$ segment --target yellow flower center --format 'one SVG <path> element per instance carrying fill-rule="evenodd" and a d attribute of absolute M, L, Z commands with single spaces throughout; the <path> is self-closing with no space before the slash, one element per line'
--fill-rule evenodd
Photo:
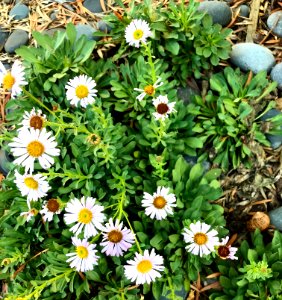
<path fill-rule="evenodd" d="M 154 94 L 155 90 L 155 88 L 151 85 L 146 86 L 144 88 L 144 92 L 149 95 L 152 96 Z"/>
<path fill-rule="evenodd" d="M 27 187 L 31 189 L 37 190 L 38 188 L 38 182 L 34 179 L 32 177 L 28 177 L 24 179 L 24 182 Z"/>
<path fill-rule="evenodd" d="M 206 243 L 208 240 L 208 238 L 206 234 L 199 232 L 201 233 L 196 233 L 194 236 L 194 242 L 199 245 L 201 246 L 202 245 L 206 244 Z"/>
<path fill-rule="evenodd" d="M 27 151 L 29 155 L 33 157 L 37 157 L 41 156 L 44 152 L 44 146 L 41 142 L 37 141 L 34 141 L 30 142 L 27 146 Z"/>
<path fill-rule="evenodd" d="M 157 112 L 160 114 L 166 114 L 168 112 L 169 108 L 167 104 L 165 103 L 160 103 L 157 107 Z"/>
<path fill-rule="evenodd" d="M 88 256 L 88 251 L 86 247 L 82 246 L 77 246 L 76 249 L 77 256 L 82 259 L 87 258 Z"/>
<path fill-rule="evenodd" d="M 88 88 L 86 88 L 88 87 L 84 85 L 81 85 L 77 86 L 77 87 L 75 91 L 76 95 L 79 99 L 82 99 L 88 96 L 89 92 Z"/>
<path fill-rule="evenodd" d="M 165 197 L 159 196 L 155 198 L 154 199 L 153 204 L 156 208 L 160 209 L 164 208 L 167 202 L 166 201 L 164 198 Z"/>
<path fill-rule="evenodd" d="M 134 31 L 133 36 L 135 40 L 138 40 L 142 38 L 144 33 L 141 29 L 138 29 Z"/>
<path fill-rule="evenodd" d="M 48 199 L 47 205 L 46 205 L 49 211 L 54 213 L 58 211 L 60 206 L 57 200 L 55 199 L 50 199 L 49 201 Z"/>
<path fill-rule="evenodd" d="M 9 71 L 4 77 L 3 80 L 3 88 L 8 90 L 12 88 L 15 82 L 15 79 Z"/>
<path fill-rule="evenodd" d="M 30 119 L 30 127 L 33 127 L 35 129 L 41 129 L 43 126 L 43 122 L 42 118 L 36 115 L 34 117 L 33 115 Z"/>
<path fill-rule="evenodd" d="M 88 209 L 86 208 L 84 208 L 80 210 L 78 217 L 78 221 L 81 223 L 86 224 L 90 223 L 93 217 L 93 216 L 92 212 Z"/>
<path fill-rule="evenodd" d="M 108 239 L 109 241 L 114 243 L 118 243 L 122 240 L 123 236 L 121 232 L 117 230 L 113 230 L 109 232 L 108 235 Z"/>
<path fill-rule="evenodd" d="M 151 262 L 148 260 L 142 260 L 142 261 L 138 263 L 137 268 L 137 269 L 139 272 L 144 274 L 147 273 L 152 270 L 152 266 L 153 267 Z"/>

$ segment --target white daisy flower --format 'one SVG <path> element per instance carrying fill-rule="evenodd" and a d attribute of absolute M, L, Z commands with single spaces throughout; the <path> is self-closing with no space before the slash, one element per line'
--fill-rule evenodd
<path fill-rule="evenodd" d="M 30 221 L 32 217 L 36 216 L 38 213 L 38 211 L 36 209 L 32 208 L 30 208 L 29 211 L 25 212 L 22 212 L 20 215 L 25 217 L 27 222 L 29 222 Z"/>
<path fill-rule="evenodd" d="M 17 158 L 14 162 L 15 164 L 24 166 L 26 174 L 30 169 L 30 173 L 32 173 L 34 169 L 34 162 L 38 159 L 39 163 L 43 169 L 48 169 L 54 162 L 53 156 L 57 156 L 60 154 L 60 150 L 56 148 L 57 144 L 54 137 L 51 136 L 52 132 L 47 132 L 45 128 L 41 130 L 31 128 L 19 131 L 19 136 L 14 138 L 13 141 L 9 145 L 11 148 L 12 154 Z"/>
<path fill-rule="evenodd" d="M 145 283 L 150 284 L 150 282 L 154 282 L 157 277 L 161 277 L 160 272 L 164 270 L 163 261 L 163 257 L 155 254 L 155 250 L 153 248 L 150 255 L 149 250 L 145 250 L 143 255 L 136 253 L 134 260 L 127 261 L 128 265 L 124 265 L 125 272 L 125 276 L 132 281 L 136 281 L 136 285 Z"/>
<path fill-rule="evenodd" d="M 224 238 L 223 238 L 221 242 L 217 245 L 215 247 L 216 251 L 218 255 L 221 259 L 225 259 L 238 260 L 238 256 L 237 258 L 235 255 L 237 251 L 239 249 L 235 247 L 231 247 L 231 245 L 228 245 L 229 236 L 228 238 L 228 236 Z"/>
<path fill-rule="evenodd" d="M 67 204 L 65 209 L 67 213 L 64 215 L 65 223 L 68 224 L 77 223 L 70 229 L 75 235 L 79 235 L 84 228 L 84 237 L 86 238 L 94 236 L 98 233 L 97 229 L 102 231 L 104 228 L 102 224 L 106 218 L 105 214 L 103 213 L 104 207 L 95 203 L 96 199 L 91 197 L 86 198 L 83 196 L 80 200 L 75 198 L 70 200 Z"/>
<path fill-rule="evenodd" d="M 24 77 L 25 76 L 24 72 L 24 68 L 19 60 L 16 60 L 13 64 L 11 70 L 7 71 L 2 63 L 0 61 L 0 85 L 1 87 L 2 85 L 5 90 L 11 91 L 11 97 L 13 98 L 18 95 L 22 92 L 21 86 L 23 86 L 27 84 Z"/>
<path fill-rule="evenodd" d="M 165 120 L 167 117 L 168 119 L 169 114 L 176 111 L 174 108 L 176 102 L 174 102 L 168 103 L 168 99 L 166 94 L 165 96 L 160 95 L 155 99 L 153 99 L 153 105 L 155 106 L 156 110 L 155 114 L 154 112 L 153 114 L 156 120 L 160 119 Z"/>
<path fill-rule="evenodd" d="M 27 200 L 30 201 L 36 201 L 41 198 L 47 195 L 48 190 L 49 191 L 50 187 L 47 180 L 47 177 L 43 176 L 44 175 L 38 174 L 34 175 L 30 174 L 21 175 L 18 171 L 15 171 L 15 176 L 16 178 L 14 182 L 15 182 L 17 186 L 20 191 L 22 196 L 27 196 Z"/>
<path fill-rule="evenodd" d="M 22 122 L 19 124 L 23 126 L 19 129 L 18 130 L 28 129 L 32 128 L 41 130 L 43 127 L 46 120 L 46 116 L 44 115 L 42 115 L 42 111 L 39 109 L 36 110 L 34 107 L 30 112 L 25 112 Z"/>
<path fill-rule="evenodd" d="M 185 228 L 184 229 L 185 233 L 183 233 L 185 242 L 189 244 L 186 248 L 188 251 L 195 255 L 200 255 L 201 258 L 203 255 L 207 255 L 214 251 L 215 251 L 215 246 L 218 245 L 219 240 L 217 236 L 218 232 L 214 229 L 210 230 L 211 226 L 205 223 L 200 223 L 202 222 L 198 221 L 195 223 L 191 223 L 189 229 Z"/>
<path fill-rule="evenodd" d="M 134 88 L 134 90 L 142 92 L 141 93 L 140 95 L 136 97 L 137 100 L 142 101 L 146 95 L 153 96 L 155 94 L 155 90 L 159 87 L 163 85 L 163 82 L 161 82 L 161 78 L 158 78 L 156 82 L 152 85 L 148 85 L 143 88 L 145 89 Z"/>
<path fill-rule="evenodd" d="M 65 88 L 66 88 L 66 96 L 67 100 L 69 100 L 72 105 L 78 106 L 78 103 L 80 103 L 81 107 L 87 108 L 85 107 L 89 104 L 93 104 L 95 101 L 97 90 L 93 88 L 96 86 L 96 81 L 91 78 L 85 75 L 79 75 L 68 81 Z"/>
<path fill-rule="evenodd" d="M 102 243 L 99 244 L 105 248 L 102 249 L 102 253 L 106 251 L 106 255 L 111 256 L 122 256 L 124 252 L 128 250 L 132 245 L 134 242 L 134 234 L 126 227 L 125 226 L 122 230 L 123 225 L 122 221 L 119 225 L 119 220 L 116 220 L 114 224 L 112 217 L 106 225 L 103 233 L 103 238 Z"/>
<path fill-rule="evenodd" d="M 142 43 L 146 43 L 147 38 L 152 36 L 152 33 L 150 29 L 149 24 L 145 21 L 143 20 L 135 19 L 131 21 L 131 23 L 126 27 L 125 32 L 125 38 L 127 43 L 132 46 L 139 48 L 140 44 L 140 42 Z"/>
<path fill-rule="evenodd" d="M 154 219 L 161 220 L 166 218 L 168 214 L 173 214 L 173 212 L 172 207 L 176 207 L 176 199 L 174 194 L 169 194 L 169 188 L 162 187 L 158 187 L 156 192 L 152 195 L 146 192 L 144 192 L 144 194 L 142 202 L 142 207 L 146 207 L 145 212 L 146 215 L 150 216 L 150 218 Z"/>
<path fill-rule="evenodd" d="M 70 266 L 71 268 L 75 268 L 78 272 L 84 272 L 93 270 L 95 265 L 99 264 L 98 263 L 99 256 L 96 255 L 97 250 L 95 250 L 96 245 L 92 244 L 91 244 L 85 239 L 82 240 L 78 238 L 74 237 L 73 236 L 72 241 L 73 245 L 76 246 L 76 252 L 66 254 L 66 255 L 71 257 L 65 262 L 70 262 Z"/>
<path fill-rule="evenodd" d="M 60 205 L 57 199 L 49 199 L 49 200 L 44 202 L 44 205 L 42 210 L 40 210 L 41 215 L 42 213 L 42 217 L 44 221 L 44 222 L 49 221 L 49 222 L 53 220 L 54 213 L 55 214 L 60 214 L 61 212 Z"/>

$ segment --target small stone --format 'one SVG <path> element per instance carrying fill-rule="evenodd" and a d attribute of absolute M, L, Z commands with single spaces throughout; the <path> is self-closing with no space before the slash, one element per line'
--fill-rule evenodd
<path fill-rule="evenodd" d="M 76 39 L 78 40 L 82 35 L 86 35 L 86 37 L 90 40 L 99 40 L 99 39 L 98 35 L 97 37 L 93 36 L 93 33 L 97 31 L 95 28 L 87 24 L 79 24 L 75 25 L 77 33 Z"/>
<path fill-rule="evenodd" d="M 274 149 L 276 149 L 281 146 L 282 142 L 282 135 L 274 135 L 266 134 L 267 139 L 268 139 L 271 144 L 271 147 Z M 264 121 L 269 118 L 274 117 L 280 114 L 282 114 L 279 110 L 275 109 L 271 109 L 265 114 L 261 117 L 261 120 Z M 280 126 L 281 131 L 282 130 L 282 126 Z"/>
<path fill-rule="evenodd" d="M 7 40 L 5 44 L 4 48 L 7 53 L 15 53 L 15 50 L 19 48 L 20 46 L 25 45 L 26 45 L 29 39 L 28 34 L 26 31 L 19 29 L 15 30 L 14 30 Z"/>
<path fill-rule="evenodd" d="M 48 36 L 52 37 L 54 36 L 56 32 L 61 31 L 61 32 L 65 32 L 65 29 L 63 28 L 50 28 L 52 29 L 48 29 L 43 32 L 45 34 L 50 35 Z"/>
<path fill-rule="evenodd" d="M 50 19 L 53 21 L 57 19 L 57 12 L 52 12 L 50 15 Z"/>
<path fill-rule="evenodd" d="M 94 13 L 98 13 L 103 12 L 103 10 L 99 0 L 98 1 L 96 0 L 86 0 L 83 2 L 83 6 L 89 10 L 90 11 Z"/>
<path fill-rule="evenodd" d="M 193 166 L 198 163 L 198 157 L 196 156 L 185 155 L 184 157 L 185 161 L 189 163 L 192 167 Z M 201 162 L 201 166 L 202 166 L 205 172 L 207 172 L 211 167 L 211 166 L 210 162 L 209 162 L 205 160 L 206 161 Z"/>
<path fill-rule="evenodd" d="M 178 98 L 182 100 L 186 105 L 190 104 L 193 97 L 193 96 L 198 95 L 199 95 L 199 92 L 195 90 L 188 86 L 186 87 L 179 87 L 177 90 L 177 94 Z"/>
<path fill-rule="evenodd" d="M 97 26 L 99 30 L 103 32 L 108 33 L 110 32 L 112 28 L 105 22 L 102 20 L 101 20 L 97 22 Z"/>
<path fill-rule="evenodd" d="M 240 8 L 240 13 L 239 11 L 240 16 L 248 18 L 246 17 L 249 17 L 250 10 L 249 6 L 245 5 L 241 5 Z"/>
<path fill-rule="evenodd" d="M 18 4 L 14 6 L 9 13 L 9 16 L 11 16 L 16 20 L 21 20 L 27 17 L 28 17 L 29 12 L 29 8 L 26 5 L 22 4 Z"/>
<path fill-rule="evenodd" d="M 253 73 L 257 73 L 260 71 L 264 70 L 268 72 L 272 67 L 275 63 L 275 59 L 271 51 L 267 48 L 263 46 L 257 44 L 251 43 L 238 43 L 233 46 L 231 51 L 230 58 L 231 62 L 236 66 L 240 68 L 244 71 L 252 71 Z"/>
<path fill-rule="evenodd" d="M 198 10 L 207 12 L 212 18 L 213 19 L 213 23 L 217 23 L 223 26 L 227 25 L 231 20 L 232 16 L 232 12 L 230 8 L 225 2 L 217 1 L 203 1 L 205 2 L 201 2 L 198 8 Z"/>
<path fill-rule="evenodd" d="M 268 17 L 267 22 L 268 27 L 272 30 L 273 33 L 279 37 L 282 37 L 282 11 L 279 11 L 275 12 Z"/>
<path fill-rule="evenodd" d="M 11 159 L 8 155 L 8 153 L 4 150 L 0 148 L 0 173 L 1 173 L 5 176 L 7 175 L 11 168 Z"/>
<path fill-rule="evenodd" d="M 268 213 L 270 218 L 270 221 L 273 226 L 275 226 L 275 228 L 281 231 L 282 231 L 282 207 L 279 207 L 279 208 L 272 210 Z"/>
<path fill-rule="evenodd" d="M 9 33 L 0 28 L 0 50 L 1 52 L 3 48 L 9 35 Z"/>
<path fill-rule="evenodd" d="M 276 81 L 278 84 L 278 88 L 281 89 L 282 89 L 282 62 L 280 63 L 275 65 L 272 70 L 270 74 L 272 81 Z"/>

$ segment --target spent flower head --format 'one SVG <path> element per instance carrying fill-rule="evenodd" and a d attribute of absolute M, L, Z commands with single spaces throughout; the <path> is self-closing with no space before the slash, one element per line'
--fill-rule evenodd
<path fill-rule="evenodd" d="M 158 119 L 165 120 L 172 112 L 176 112 L 176 110 L 174 108 L 176 102 L 171 102 L 170 104 L 167 95 L 163 96 L 164 95 L 161 95 L 154 99 L 153 100 L 153 105 L 155 106 L 156 112 L 153 113 L 154 116 L 156 120 L 160 120 Z"/>
<path fill-rule="evenodd" d="M 34 108 L 29 112 L 25 112 L 23 118 L 22 122 L 20 124 L 23 126 L 17 130 L 20 130 L 18 131 L 25 129 L 31 129 L 29 128 L 37 129 L 41 130 L 44 126 L 44 124 L 46 121 L 46 116 L 41 113 L 43 112 L 39 109 Z"/>
<path fill-rule="evenodd" d="M 53 220 L 54 214 L 60 214 L 61 212 L 60 206 L 60 202 L 56 199 L 52 198 L 47 201 L 44 202 L 44 206 L 43 207 L 40 211 L 40 212 L 42 215 L 42 217 L 45 222 L 48 221 L 50 221 L 49 222 Z"/>
<path fill-rule="evenodd" d="M 232 248 L 230 244 L 229 246 L 228 244 L 229 237 L 228 236 L 224 238 L 223 238 L 221 242 L 217 245 L 215 246 L 216 252 L 221 259 L 227 259 L 236 260 L 239 258 L 235 256 L 235 255 L 238 249 L 239 248 L 233 247 Z"/>
<path fill-rule="evenodd" d="M 138 88 L 134 88 L 135 91 L 138 91 L 142 93 L 136 97 L 137 100 L 142 101 L 146 95 L 150 96 L 154 96 L 155 92 L 157 88 L 163 85 L 163 82 L 161 82 L 161 78 L 159 77 L 153 85 L 147 85 L 142 89 Z"/>

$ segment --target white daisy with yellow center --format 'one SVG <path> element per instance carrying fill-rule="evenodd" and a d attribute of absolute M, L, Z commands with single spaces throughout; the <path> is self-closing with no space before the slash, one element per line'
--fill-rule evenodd
<path fill-rule="evenodd" d="M 138 19 L 135 19 L 131 21 L 131 23 L 126 27 L 125 32 L 125 38 L 127 43 L 132 46 L 139 48 L 141 42 L 142 43 L 146 43 L 147 38 L 152 36 L 152 33 L 150 29 L 149 25 L 146 21 Z"/>
<path fill-rule="evenodd" d="M 200 223 L 202 222 L 198 221 L 195 223 L 191 223 L 189 227 L 189 229 L 185 228 L 184 229 L 184 241 L 189 244 L 186 248 L 188 252 L 190 252 L 195 255 L 200 255 L 201 258 L 203 255 L 207 255 L 215 251 L 215 246 L 218 245 L 219 241 L 218 236 L 217 238 L 218 233 L 216 230 L 212 229 L 211 230 L 211 226 L 205 223 Z"/>
<path fill-rule="evenodd" d="M 142 93 L 136 97 L 137 100 L 142 101 L 146 95 L 151 96 L 153 96 L 154 95 L 157 88 L 163 85 L 163 82 L 161 82 L 161 78 L 158 78 L 156 82 L 152 85 L 146 85 L 144 88 L 144 89 L 135 88 L 133 89 Z"/>
<path fill-rule="evenodd" d="M 109 256 L 122 256 L 124 252 L 128 250 L 132 245 L 134 242 L 134 235 L 131 231 L 131 230 L 125 227 L 123 229 L 123 222 L 119 223 L 119 220 L 116 220 L 114 224 L 112 218 L 108 221 L 110 222 L 105 225 L 105 227 L 103 231 L 103 239 L 100 245 L 103 246 L 102 253 L 104 252 Z"/>
<path fill-rule="evenodd" d="M 31 129 L 29 128 L 37 129 L 41 130 L 43 127 L 46 120 L 46 116 L 41 113 L 43 112 L 39 109 L 36 110 L 34 107 L 30 112 L 25 112 L 22 122 L 19 124 L 23 126 L 19 129 L 19 131 L 25 129 Z"/>
<path fill-rule="evenodd" d="M 50 190 L 50 187 L 47 180 L 47 177 L 44 176 L 39 174 L 34 175 L 28 174 L 22 175 L 16 171 L 15 172 L 15 178 L 16 176 L 15 182 L 17 186 L 20 191 L 22 196 L 27 196 L 27 200 L 30 201 L 36 201 L 46 196 L 48 191 Z"/>
<path fill-rule="evenodd" d="M 79 103 L 81 105 L 79 106 L 86 108 L 87 105 L 95 103 L 95 99 L 97 91 L 97 90 L 93 88 L 96 86 L 96 81 L 91 78 L 85 75 L 79 75 L 68 81 L 65 88 L 66 88 L 66 96 L 67 100 L 69 100 L 71 104 L 77 107 Z"/>
<path fill-rule="evenodd" d="M 94 236 L 98 233 L 97 229 L 104 230 L 103 223 L 106 218 L 105 214 L 103 213 L 104 207 L 95 203 L 96 199 L 91 197 L 86 198 L 83 196 L 80 200 L 76 198 L 70 200 L 67 204 L 65 209 L 67 213 L 65 213 L 64 218 L 66 224 L 70 224 L 77 223 L 70 229 L 75 235 L 79 235 L 84 229 L 84 237 L 86 238 Z"/>
<path fill-rule="evenodd" d="M 54 160 L 53 156 L 57 156 L 60 154 L 60 150 L 56 148 L 57 144 L 54 137 L 50 136 L 53 134 L 51 132 L 47 132 L 44 127 L 42 130 L 30 128 L 31 129 L 24 129 L 19 131 L 19 136 L 14 138 L 10 145 L 13 156 L 17 157 L 13 164 L 25 166 L 25 172 L 26 174 L 29 170 L 31 174 L 34 169 L 34 164 L 37 159 L 43 169 L 48 169 L 54 164 Z"/>
<path fill-rule="evenodd" d="M 157 112 L 153 113 L 155 119 L 160 120 L 158 119 L 165 120 L 172 112 L 176 112 L 176 110 L 174 108 L 176 102 L 171 102 L 170 104 L 167 95 L 163 96 L 161 95 L 154 99 L 153 100 L 153 104 L 155 107 Z"/>
<path fill-rule="evenodd" d="M 158 187 L 156 192 L 152 195 L 146 192 L 144 192 L 144 194 L 142 202 L 142 207 L 146 207 L 145 212 L 146 215 L 150 216 L 151 219 L 154 219 L 161 220 L 166 218 L 168 214 L 173 214 L 173 212 L 172 207 L 176 207 L 176 198 L 174 194 L 170 194 L 169 192 L 169 188 L 163 187 Z"/>
<path fill-rule="evenodd" d="M 145 250 L 143 255 L 136 253 L 134 260 L 127 261 L 128 265 L 124 265 L 125 273 L 126 277 L 133 282 L 136 281 L 136 285 L 145 283 L 149 284 L 154 281 L 162 275 L 159 273 L 165 269 L 163 265 L 164 261 L 162 256 L 156 254 L 153 248 L 150 254 L 148 250 Z"/>
<path fill-rule="evenodd" d="M 70 257 L 70 258 L 66 260 L 70 263 L 70 267 L 75 269 L 79 272 L 85 272 L 93 270 L 95 265 L 97 265 L 99 257 L 96 254 L 97 250 L 95 250 L 96 245 L 95 244 L 91 244 L 85 239 L 82 240 L 78 238 L 74 237 L 73 236 L 72 241 L 73 244 L 76 248 L 76 252 L 65 254 Z"/>
<path fill-rule="evenodd" d="M 59 214 L 61 213 L 60 204 L 58 200 L 53 198 L 46 201 L 44 203 L 43 209 L 40 210 L 40 212 L 44 221 L 44 222 L 49 221 L 49 222 L 52 221 L 55 214 Z"/>
<path fill-rule="evenodd" d="M 5 69 L 4 65 L 0 62 L 0 86 L 2 86 L 4 90 L 10 91 L 11 93 L 11 97 L 13 98 L 18 95 L 22 92 L 21 86 L 23 86 L 27 84 L 24 77 L 25 77 L 24 69 L 20 61 L 16 60 L 13 64 L 11 70 L 9 71 Z"/>

